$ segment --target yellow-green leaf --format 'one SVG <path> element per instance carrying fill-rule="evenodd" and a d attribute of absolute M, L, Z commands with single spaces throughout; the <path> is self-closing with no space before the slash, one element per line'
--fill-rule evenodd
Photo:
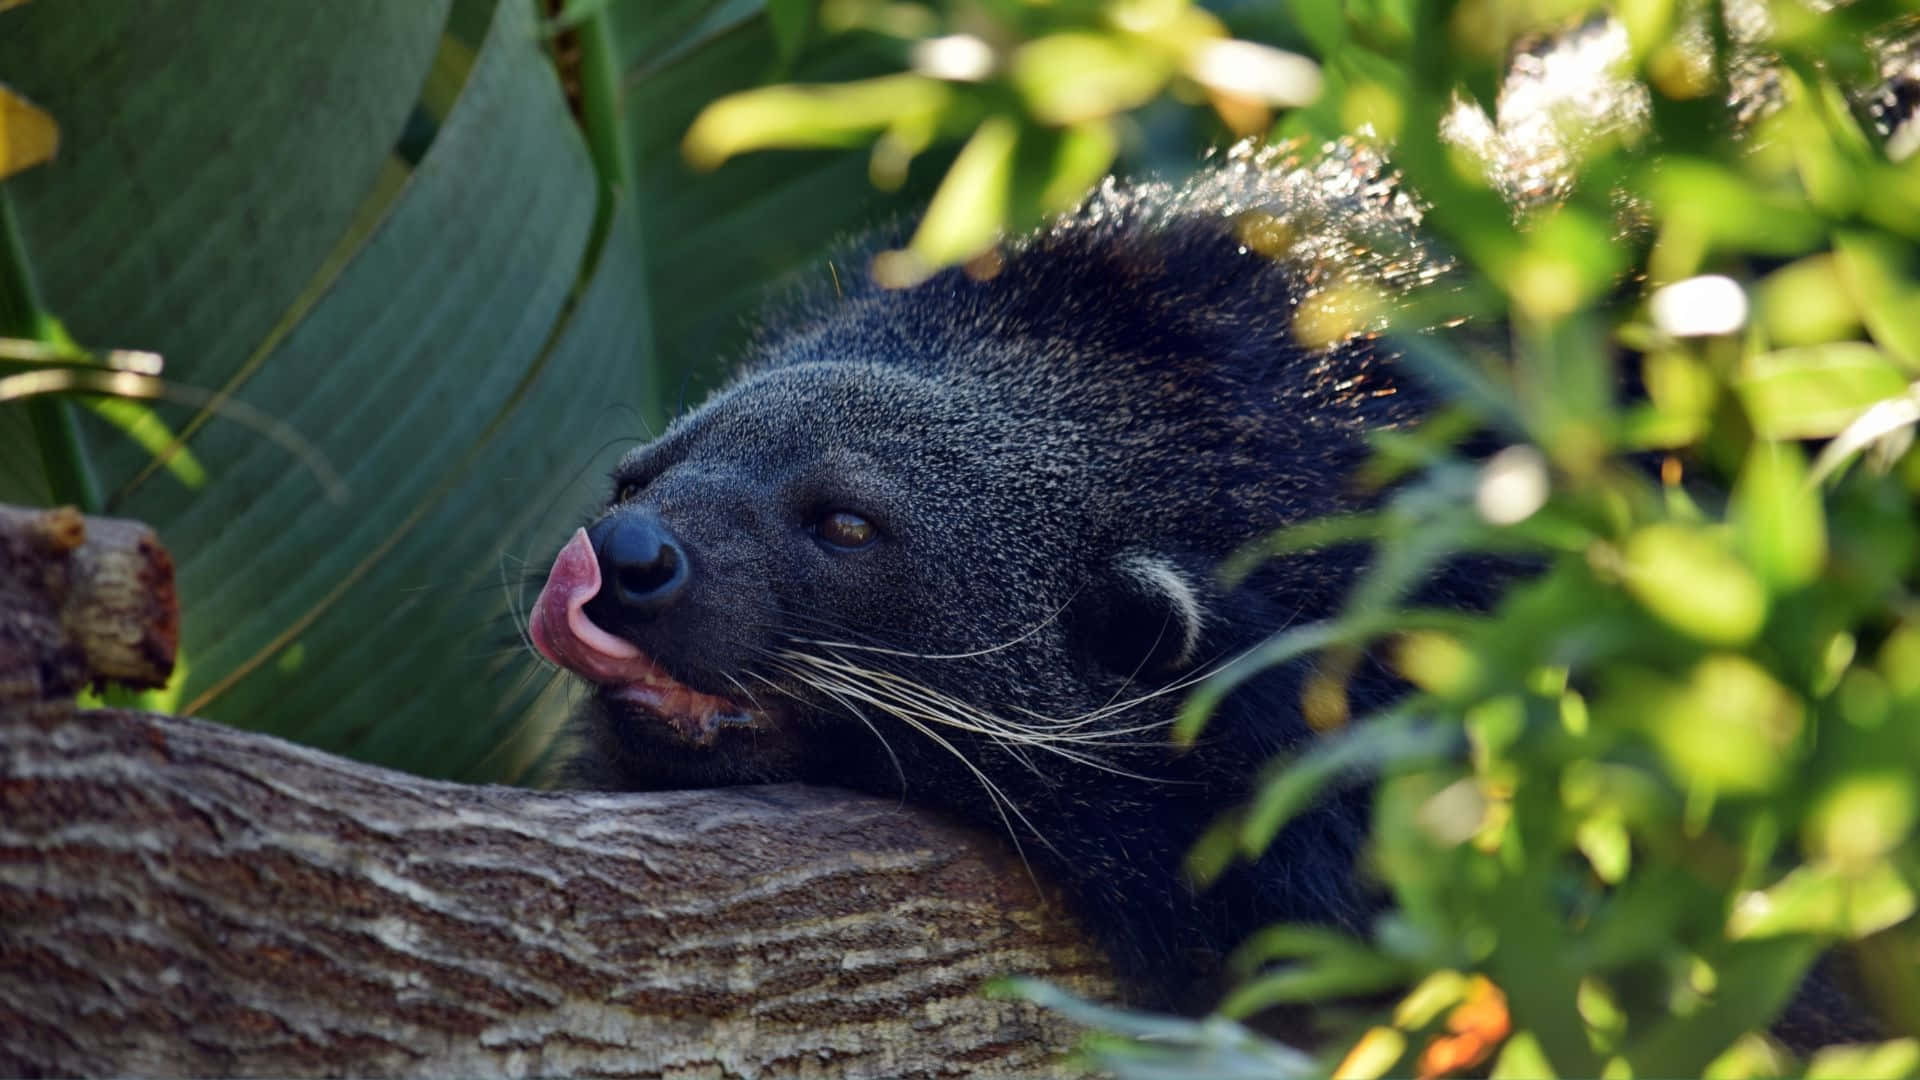
<path fill-rule="evenodd" d="M 756 149 L 853 146 L 906 118 L 929 118 L 944 109 L 951 98 L 947 86 L 938 80 L 911 73 L 827 86 L 772 86 L 729 95 L 708 106 L 696 117 L 682 144 L 687 158 L 699 168 L 714 168 L 736 154 Z"/>
<path fill-rule="evenodd" d="M 1806 1073 L 1807 1080 L 1893 1080 L 1914 1075 L 1920 1068 L 1920 1040 L 1906 1038 L 1875 1044 L 1849 1045 L 1826 1047 L 1814 1055 Z"/>
<path fill-rule="evenodd" d="M 1825 565 L 1827 548 L 1824 514 L 1818 490 L 1809 481 L 1805 461 L 1797 445 L 1759 441 L 1753 445 L 1738 477 L 1732 497 L 1731 515 L 1736 529 L 1735 538 L 1748 563 L 1775 589 L 1795 588 L 1815 580 Z"/>
<path fill-rule="evenodd" d="M 1769 439 L 1825 438 L 1839 432 L 1871 404 L 1906 393 L 1908 379 L 1900 366 L 1873 345 L 1851 342 L 1777 350 L 1751 358 L 1735 386 L 1759 436 Z"/>
<path fill-rule="evenodd" d="M 1738 654 L 1717 654 L 1701 660 L 1682 681 L 1647 669 L 1627 669 L 1614 672 L 1597 704 L 1609 724 L 1644 731 L 1687 787 L 1708 792 L 1749 792 L 1766 790 L 1787 776 L 1794 765 L 1792 749 L 1805 724 L 1801 701 L 1752 660 Z"/>
<path fill-rule="evenodd" d="M 1171 73 L 1167 59 L 1122 37 L 1096 33 L 1076 32 L 1050 35 L 1025 44 L 1013 56 L 1010 75 L 1034 116 L 1045 124 L 1070 125 L 1108 116 L 1143 104 L 1159 92 Z"/>
<path fill-rule="evenodd" d="M 937 191 L 911 242 L 911 250 L 927 267 L 938 267 L 962 260 L 985 250 L 994 241 L 1006 218 L 1019 128 L 1008 117 L 993 117 L 983 122 L 957 157 Z"/>
<path fill-rule="evenodd" d="M 1767 594 L 1756 576 L 1732 554 L 1718 536 L 1704 529 L 1662 522 L 1641 528 L 1628 539 L 1625 549 L 1625 585 L 1650 613 L 1677 629 L 1703 641 L 1718 644 L 1738 644 L 1750 640 L 1765 622 Z"/>
<path fill-rule="evenodd" d="M 58 149 L 59 129 L 52 116 L 0 84 L 0 180 L 52 159 Z"/>

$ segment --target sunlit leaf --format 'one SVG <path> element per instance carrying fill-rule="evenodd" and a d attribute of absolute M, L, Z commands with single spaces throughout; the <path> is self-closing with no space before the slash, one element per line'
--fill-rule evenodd
<path fill-rule="evenodd" d="M 1388 1027 L 1374 1027 L 1366 1032 L 1353 1046 L 1332 1072 L 1333 1080 L 1375 1080 L 1391 1071 L 1407 1051 L 1407 1038 L 1400 1032 Z"/>
<path fill-rule="evenodd" d="M 1809 1063 L 1805 1075 L 1808 1080 L 1893 1080 L 1914 1075 L 1920 1068 L 1920 1040 L 1906 1038 L 1875 1044 L 1827 1047 L 1817 1052 Z"/>
<path fill-rule="evenodd" d="M 1809 851 L 1817 857 L 1829 858 L 1842 865 L 1859 867 L 1887 854 L 1907 839 L 1914 827 L 1917 809 L 1916 778 L 1904 771 L 1856 772 L 1838 781 L 1833 788 L 1820 797 L 1806 823 L 1806 841 Z"/>
<path fill-rule="evenodd" d="M 1830 865 L 1802 865 L 1768 888 L 1739 895 L 1728 921 L 1727 932 L 1734 940 L 1798 934 L 1862 937 L 1897 924 L 1915 913 L 1916 899 L 1913 890 L 1894 867 L 1877 862 L 1854 874 Z"/>
<path fill-rule="evenodd" d="M 1624 582 L 1631 593 L 1650 612 L 1677 629 L 1709 643 L 1743 644 L 1758 632 L 1767 614 L 1767 593 L 1752 573 L 1730 552 L 1720 538 L 1704 530 L 1677 524 L 1657 524 L 1644 527 L 1630 537 L 1625 548 Z"/>
<path fill-rule="evenodd" d="M 1044 123 L 1065 126 L 1110 116 L 1144 103 L 1157 93 L 1172 71 L 1165 56 L 1133 39 L 1117 35 L 1075 32 L 1050 35 L 1024 44 L 1011 59 L 1011 76 L 1033 114 Z"/>
<path fill-rule="evenodd" d="M 1817 577 L 1826 562 L 1827 544 L 1824 514 L 1817 489 L 1809 481 L 1804 459 L 1796 445 L 1761 441 L 1753 446 L 1736 482 L 1730 508 L 1736 539 L 1749 564 L 1776 590 L 1803 586 Z"/>
<path fill-rule="evenodd" d="M 1755 662 L 1741 655 L 1724 653 L 1705 657 L 1682 680 L 1645 670 L 1621 670 L 1613 673 L 1600 706 L 1610 723 L 1641 730 L 1662 752 L 1682 781 L 1710 792 L 1749 792 L 1769 789 L 1792 771 L 1791 749 L 1804 728 L 1804 710 L 1799 700 Z"/>
<path fill-rule="evenodd" d="M 908 117 L 931 118 L 949 105 L 949 89 L 940 81 L 919 75 L 902 74 L 843 84 L 820 86 L 776 86 L 740 92 L 708 105 L 687 132 L 683 144 L 686 155 L 699 168 L 712 168 L 745 151 L 782 147 L 850 147 L 859 145 L 883 129 Z"/>
<path fill-rule="evenodd" d="M 59 145 L 59 129 L 51 116 L 0 83 L 0 180 L 52 159 Z"/>
<path fill-rule="evenodd" d="M 1840 343 L 1779 350 L 1752 357 L 1735 385 L 1760 437 L 1776 440 L 1829 437 L 1838 432 L 1873 404 L 1905 393 L 1909 379 L 1903 370 L 1873 346 L 1859 343 Z"/>
<path fill-rule="evenodd" d="M 1539 1041 L 1530 1031 L 1518 1031 L 1506 1040 L 1489 1074 L 1490 1080 L 1553 1080 L 1557 1076 Z"/>
<path fill-rule="evenodd" d="M 940 266 L 976 254 L 990 245 L 998 234 L 1010 200 L 1014 151 L 1019 137 L 1017 127 L 1006 118 L 995 117 L 983 122 L 949 170 L 913 237 L 912 252 L 928 267 Z"/>

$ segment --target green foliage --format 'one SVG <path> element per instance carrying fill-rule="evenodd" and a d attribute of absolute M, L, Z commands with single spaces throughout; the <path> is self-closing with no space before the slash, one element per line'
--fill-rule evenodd
<path fill-rule="evenodd" d="M 1253 131 L 1265 124 L 1269 107 L 1310 101 L 1321 82 L 1314 66 L 1298 55 L 1230 37 L 1220 19 L 1182 0 L 1162 2 L 1034 4 L 994 3 L 952 5 L 948 10 L 882 0 L 831 0 L 820 7 L 824 27 L 896 42 L 911 70 L 833 84 L 791 84 L 748 90 L 721 99 L 703 111 L 686 134 L 685 150 L 694 163 L 711 167 L 745 151 L 773 147 L 843 147 L 871 143 L 870 176 L 881 187 L 897 186 L 914 158 L 940 137 L 964 137 L 965 145 L 942 181 L 907 248 L 880 262 L 875 271 L 890 284 L 905 284 L 986 250 L 1003 226 L 1023 227 L 1074 205 L 1089 187 L 1108 172 L 1121 149 L 1122 116 L 1176 86 L 1213 96 L 1223 115 Z"/>
<path fill-rule="evenodd" d="M 1404 299 L 1402 321 L 1415 328 L 1465 317 L 1506 328 L 1506 339 L 1402 337 L 1409 364 L 1464 392 L 1428 432 L 1385 437 L 1375 478 L 1400 481 L 1375 515 L 1305 526 L 1248 553 L 1249 560 L 1361 535 L 1376 542 L 1376 571 L 1337 619 L 1290 630 L 1198 692 L 1175 734 L 1190 740 L 1213 702 L 1261 665 L 1319 654 L 1304 710 L 1335 734 L 1277 773 L 1245 812 L 1213 829 L 1191 863 L 1202 879 L 1257 851 L 1324 785 L 1367 765 L 1380 775 L 1369 865 L 1395 907 L 1364 942 L 1282 928 L 1249 943 L 1229 1013 L 1405 985 L 1413 988 L 1323 1063 L 1353 1077 L 1490 1067 L 1494 1075 L 1765 1075 L 1795 1067 L 1764 1034 L 1820 951 L 1872 939 L 1860 956 L 1876 1005 L 1897 1031 L 1920 1032 L 1915 889 L 1920 868 L 1920 610 L 1915 604 L 1920 458 L 1907 451 L 1920 409 L 1920 159 L 1891 154 L 1848 97 L 1879 77 L 1874 44 L 1903 6 L 1870 0 L 1833 10 L 1778 0 L 1755 41 L 1734 41 L 1711 6 L 1651 1 L 1619 8 L 1626 44 L 1613 94 L 1640 119 L 1598 131 L 1543 167 L 1545 190 L 1513 185 L 1446 131 L 1460 99 L 1493 107 L 1514 46 L 1537 31 L 1570 32 L 1588 7 L 1550 0 L 1352 0 L 1344 5 L 1293 4 L 1284 33 L 1318 58 L 1324 94 L 1280 121 L 1281 132 L 1330 139 L 1365 123 L 1429 208 L 1424 222 L 1460 261 L 1444 288 Z M 912 246 L 918 269 L 959 259 L 1060 204 L 1112 160 L 1126 113 L 1168 87 L 1236 108 L 1193 60 L 1224 26 L 1173 3 L 828 4 L 842 24 L 903 40 L 911 71 L 834 87 L 779 87 L 720 101 L 692 129 L 689 152 L 717 159 L 754 146 L 874 144 L 875 177 L 944 133 L 966 142 Z M 1089 1016 L 1137 1039 L 1096 1043 L 1095 1060 L 1120 1076 L 1287 1074 L 1216 1031 Z M 1405 599 L 1424 572 L 1459 550 L 1498 552 L 1531 567 L 1486 614 L 1410 610 Z M 1339 683 L 1365 647 L 1390 659 L 1413 686 L 1389 717 L 1347 718 Z M 1905 1074 L 1918 1053 L 1912 1040 L 1817 1055 L 1812 1073 Z M 1480 461 L 1451 448 L 1463 428 L 1491 432 L 1510 449 Z M 1132 33 L 1142 14 L 1189 30 L 1144 43 Z"/>
<path fill-rule="evenodd" d="M 1876 32 L 1905 10 L 1897 0 L 1768 3 L 1773 107 L 1737 121 L 1727 99 L 1744 48 L 1686 3 L 1622 3 L 1626 78 L 1645 88 L 1645 109 L 1514 181 L 1443 134 L 1457 99 L 1492 106 L 1516 41 L 1570 27 L 1588 7 L 1557 0 L 1355 0 L 1204 12 L 1180 0 L 920 4 L 857 0 L 573 0 L 545 27 L 513 0 L 265 6 L 40 0 L 0 12 L 0 75 L 61 126 L 61 156 L 6 181 L 0 335 L 47 345 L 30 363 L 97 376 L 100 347 L 161 352 L 170 378 L 287 425 L 343 475 L 340 502 L 273 441 L 173 405 L 110 416 L 0 402 L 0 499 L 69 497 L 153 521 L 182 562 L 189 706 L 435 774 L 497 776 L 501 738 L 532 708 L 519 664 L 486 651 L 512 642 L 500 553 L 538 560 L 597 483 L 594 448 L 662 416 L 682 375 L 716 365 L 763 287 L 850 229 L 937 188 L 910 255 L 877 268 L 905 282 L 1072 201 L 1116 160 L 1165 147 L 1163 94 L 1212 105 L 1222 133 L 1278 124 L 1275 133 L 1324 140 L 1365 127 L 1386 146 L 1459 266 L 1441 289 L 1399 300 L 1409 329 L 1469 318 L 1506 336 L 1398 336 L 1409 363 L 1455 391 L 1456 405 L 1417 431 L 1384 434 L 1372 479 L 1398 484 L 1378 511 L 1263 540 L 1234 565 L 1357 536 L 1376 542 L 1376 570 L 1336 619 L 1293 629 L 1201 689 L 1174 735 L 1192 739 L 1219 696 L 1262 664 L 1316 657 L 1306 710 L 1329 735 L 1205 838 L 1190 864 L 1202 878 L 1260 850 L 1295 811 L 1358 766 L 1380 774 L 1369 863 L 1395 907 L 1365 940 L 1282 927 L 1248 942 L 1229 1012 L 1406 987 L 1317 1066 L 1221 1017 L 1196 1023 L 1095 1009 L 1038 987 L 1024 992 L 1114 1033 L 1089 1045 L 1090 1058 L 1119 1076 L 1374 1075 L 1486 1068 L 1494 1075 L 1764 1075 L 1798 1068 L 1763 1033 L 1817 953 L 1873 936 L 1859 957 L 1877 1006 L 1898 1031 L 1920 1033 L 1915 830 L 1920 804 L 1920 610 L 1914 603 L 1920 458 L 1907 450 L 1920 415 L 1920 157 L 1894 161 L 1847 96 L 1874 79 Z M 1409 610 L 1410 586 L 1462 549 L 1518 556 L 1535 569 L 1486 614 Z M 1386 717 L 1348 718 L 1339 680 L 1368 648 L 1395 663 L 1414 689 Z M 1808 1075 L 1905 1075 L 1920 1054 L 1910 1040 L 1817 1053 Z M 581 138 L 549 64 L 562 39 L 579 45 Z M 1473 429 L 1510 444 L 1487 461 L 1453 449 Z M 680 158 L 682 135 L 712 175 L 692 180 Z M 764 145 L 822 149 L 734 158 Z M 873 143 L 866 161 L 830 149 Z"/>
<path fill-rule="evenodd" d="M 595 218 L 599 183 L 525 3 L 347 3 L 304 8 L 192 3 L 152 8 L 109 3 L 30 3 L 0 12 L 0 74 L 61 125 L 60 155 L 7 180 L 4 196 L 19 232 L 9 265 L 29 268 L 41 324 L 10 335 L 49 340 L 53 316 L 90 349 L 124 345 L 164 356 L 166 384 L 187 394 L 154 410 L 165 426 L 138 442 L 93 423 L 88 409 L 60 440 L 22 435 L 33 415 L 18 402 L 0 403 L 0 446 L 34 449 L 9 463 L 4 499 L 80 498 L 92 508 L 151 521 L 175 556 L 184 609 L 184 666 L 169 700 L 186 711 L 269 729 L 370 759 L 440 775 L 504 776 L 516 756 L 495 751 L 527 716 L 541 684 L 518 659 L 510 611 L 521 559 L 536 563 L 557 544 L 569 511 L 595 488 L 594 450 L 634 423 L 607 402 L 637 403 L 646 389 L 646 322 L 636 245 L 592 243 L 632 233 L 632 204 Z M 248 416 L 296 433 L 339 478 L 337 487 L 244 421 Z M 98 477 L 98 497 L 33 481 L 34 464 Z M 57 362 L 82 376 L 105 372 L 66 342 Z M 170 446 L 161 472 L 153 450 L 190 437 L 191 458 Z M 198 463 L 194 485 L 174 465 Z"/>
<path fill-rule="evenodd" d="M 327 4 L 293 13 L 268 5 L 35 2 L 0 8 L 0 334 L 0 501 L 69 503 L 150 521 L 176 556 L 183 607 L 184 652 L 171 687 L 137 703 L 260 727 L 335 751 L 432 775 L 488 780 L 522 775 L 568 703 L 519 640 L 518 611 L 580 509 L 602 494 L 606 466 L 725 365 L 769 282 L 816 257 L 835 238 L 925 194 L 927 177 L 909 176 L 895 199 L 874 196 L 858 163 L 823 154 L 743 161 L 697 176 L 683 163 L 678 140 L 701 105 L 783 69 L 798 77 L 854 77 L 877 69 L 869 47 L 839 39 L 814 43 L 788 3 L 777 21 L 753 0 L 578 0 L 544 23 L 531 0 Z"/>

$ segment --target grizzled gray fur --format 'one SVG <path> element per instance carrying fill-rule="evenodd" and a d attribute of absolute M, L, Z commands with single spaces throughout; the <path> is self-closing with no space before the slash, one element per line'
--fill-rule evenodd
<path fill-rule="evenodd" d="M 1369 430 L 1414 416 L 1420 402 L 1364 331 L 1321 349 L 1297 341 L 1289 314 L 1343 269 L 1391 292 L 1442 272 L 1416 238 L 1417 214 L 1369 154 L 1348 148 L 1304 166 L 1273 153 L 1239 152 L 1185 185 L 1108 183 L 1077 212 L 1006 245 L 985 272 L 948 271 L 912 289 L 825 288 L 757 346 L 746 374 L 619 464 L 611 503 L 573 551 L 582 582 L 556 569 L 534 625 L 548 655 L 601 683 L 580 714 L 576 782 L 618 790 L 796 779 L 893 794 L 1011 834 L 1028 858 L 1066 882 L 1127 969 L 1171 991 L 1252 927 L 1282 917 L 1352 922 L 1368 909 L 1349 872 L 1362 818 L 1354 804 L 1324 806 L 1290 831 L 1261 864 L 1198 896 L 1186 884 L 1180 860 L 1204 827 L 1243 799 L 1259 765 L 1310 737 L 1299 716 L 1298 669 L 1280 669 L 1233 695 L 1196 749 L 1175 753 L 1165 729 L 1194 679 L 1287 625 L 1329 613 L 1355 573 L 1357 553 L 1342 548 L 1278 561 L 1231 590 L 1214 573 L 1223 557 L 1276 527 L 1364 502 L 1349 479 Z M 585 598 L 577 617 L 639 649 L 637 660 L 593 652 L 594 630 L 565 631 L 564 597 Z M 1385 696 L 1379 673 L 1363 670 L 1357 692 Z M 852 268 L 823 278 L 840 286 L 866 279 Z"/>

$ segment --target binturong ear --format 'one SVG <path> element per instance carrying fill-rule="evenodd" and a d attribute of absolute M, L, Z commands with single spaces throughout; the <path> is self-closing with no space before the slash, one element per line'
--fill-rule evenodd
<path fill-rule="evenodd" d="M 1172 673 L 1191 665 L 1198 655 L 1207 616 L 1203 596 L 1195 579 L 1175 561 L 1159 554 L 1135 551 L 1121 553 L 1105 567 L 1074 600 L 1069 613 L 1078 645 L 1095 663 L 1120 676 Z"/>

